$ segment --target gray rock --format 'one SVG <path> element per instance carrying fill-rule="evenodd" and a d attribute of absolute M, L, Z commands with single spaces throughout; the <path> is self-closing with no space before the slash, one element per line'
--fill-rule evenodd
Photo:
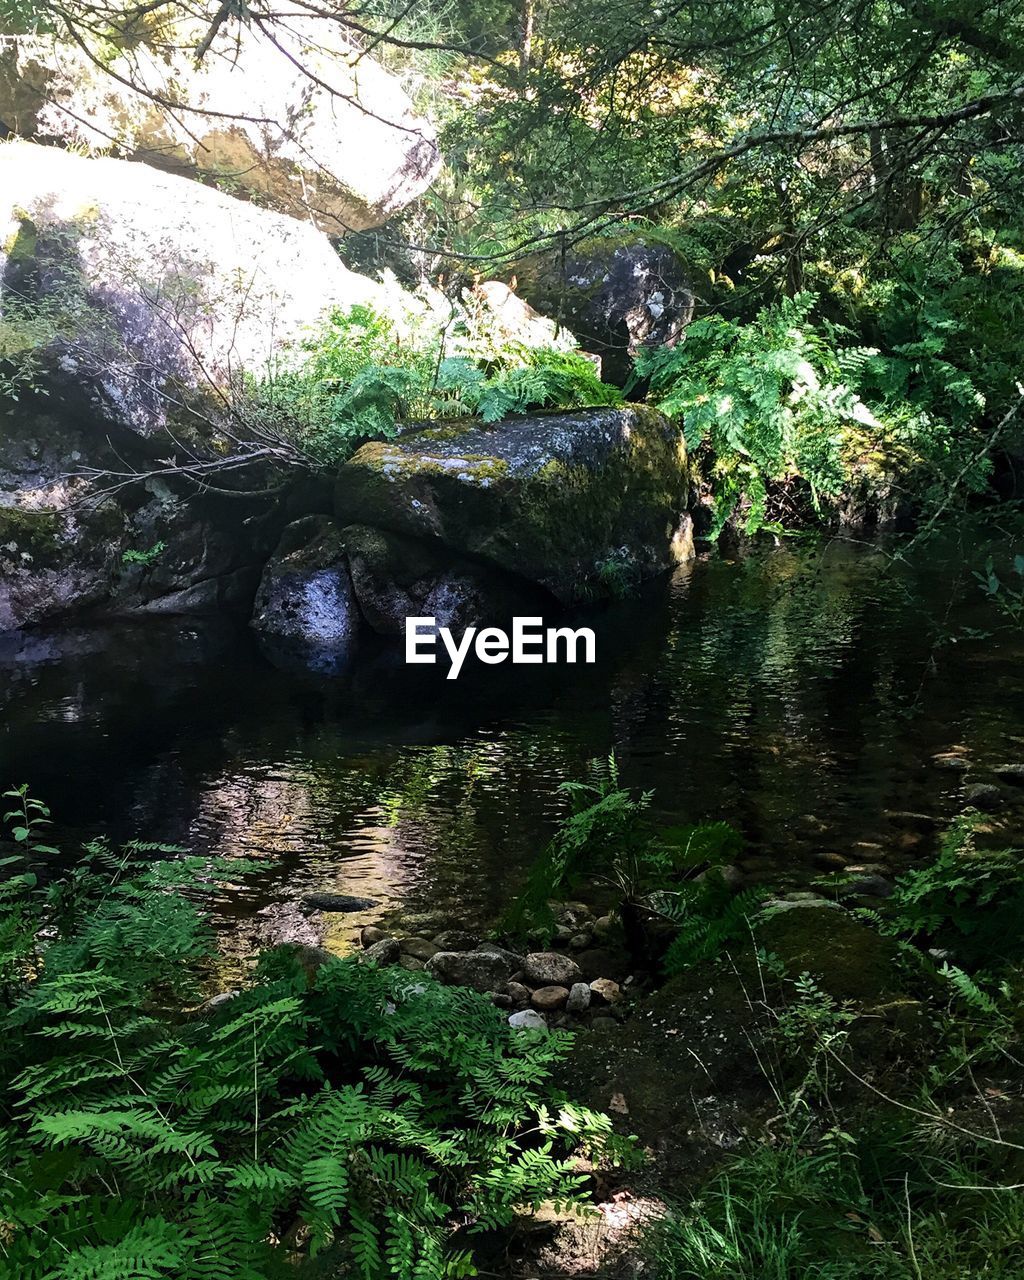
<path fill-rule="evenodd" d="M 994 811 L 1004 806 L 1005 800 L 1000 788 L 991 784 L 978 783 L 965 786 L 963 793 L 964 805 L 987 811 Z"/>
<path fill-rule="evenodd" d="M 331 666 L 344 662 L 353 652 L 361 620 L 353 595 L 339 531 L 329 517 L 309 516 L 293 523 L 285 531 L 275 555 L 267 564 L 257 593 L 251 626 L 269 643 L 293 651 L 315 665 Z"/>
<path fill-rule="evenodd" d="M 519 969 L 523 961 L 522 955 L 496 943 L 484 941 L 475 950 L 500 956 L 508 963 L 512 971 Z"/>
<path fill-rule="evenodd" d="M 37 376 L 56 400 L 106 427 L 157 439 L 166 427 L 188 432 L 188 446 L 202 454 L 203 441 L 188 424 L 190 409 L 200 424 L 219 412 L 209 389 L 228 386 L 244 371 L 262 377 L 328 308 L 386 304 L 382 287 L 347 270 L 324 235 L 310 225 L 243 202 L 210 187 L 124 160 L 86 157 L 24 142 L 0 143 L 0 305 L 5 307 L 16 296 L 44 304 L 70 289 L 80 291 L 81 308 L 63 303 L 80 332 L 56 325 L 36 341 Z M 160 448 L 174 448 L 173 440 L 163 439 Z"/>
<path fill-rule="evenodd" d="M 200 1015 L 211 1013 L 235 999 L 240 993 L 240 989 L 231 989 L 218 994 L 210 998 L 201 1005 L 196 1012 Z"/>
<path fill-rule="evenodd" d="M 514 1010 L 516 1006 L 512 996 L 507 993 L 498 992 L 490 993 L 490 998 L 492 1002 L 497 1008 L 508 1011 Z"/>
<path fill-rule="evenodd" d="M 593 931 L 596 938 L 601 939 L 607 938 L 612 932 L 616 926 L 617 922 L 615 917 L 610 913 L 596 919 L 593 924 Z"/>
<path fill-rule="evenodd" d="M 439 552 L 418 539 L 363 525 L 348 525 L 342 530 L 353 591 L 364 619 L 377 634 L 403 636 L 408 617 L 434 617 L 438 627 L 448 627 L 453 633 L 501 617 L 542 613 L 544 603 L 539 593 L 506 573 L 462 558 L 449 551 Z"/>
<path fill-rule="evenodd" d="M 695 312 L 694 275 L 673 250 L 663 243 L 631 231 L 619 237 L 596 236 L 561 252 L 533 255 L 514 264 L 517 291 L 542 314 L 558 317 L 577 334 L 584 347 L 600 355 L 605 379 L 622 386 L 630 370 L 630 358 L 643 346 L 674 344 Z"/>
<path fill-rule="evenodd" d="M 439 950 L 449 952 L 474 950 L 481 944 L 478 936 L 467 931 L 459 930 L 446 930 L 435 935 L 434 941 Z"/>
<path fill-rule="evenodd" d="M 364 948 L 368 948 L 385 939 L 388 935 L 379 927 L 367 925 L 363 927 L 360 933 L 360 940 L 361 944 Z"/>
<path fill-rule="evenodd" d="M 425 970 L 425 965 L 424 961 L 414 956 L 402 953 L 399 958 L 398 962 L 401 968 L 410 972 L 420 972 Z"/>
<path fill-rule="evenodd" d="M 507 985 L 507 991 L 513 1002 L 515 1008 L 525 1008 L 530 1002 L 530 990 L 523 984 L 511 979 Z"/>
<path fill-rule="evenodd" d="M 208 16 L 176 14 L 172 34 L 161 23 L 135 32 L 130 44 L 100 65 L 64 37 L 22 33 L 6 42 L 0 70 L 0 118 L 23 137 L 80 150 L 111 147 L 134 160 L 216 184 L 227 172 L 236 193 L 316 225 L 333 236 L 380 225 L 425 191 L 439 169 L 440 155 L 432 125 L 416 113 L 400 82 L 361 49 L 358 57 L 321 22 L 291 14 L 286 22 L 226 23 L 214 36 L 208 53 L 199 61 L 194 53 L 210 30 Z M 207 187 L 191 182 L 197 201 Z"/>
<path fill-rule="evenodd" d="M 551 985 L 568 987 L 581 978 L 581 970 L 576 961 L 560 953 L 554 952 L 535 952 L 527 955 L 523 963 L 523 972 L 528 983 L 541 986 Z"/>
<path fill-rule="evenodd" d="M 426 963 L 427 970 L 446 984 L 464 986 L 482 993 L 505 992 L 513 968 L 503 956 L 491 952 L 477 951 L 439 951 Z"/>
<path fill-rule="evenodd" d="M 426 939 L 418 937 L 409 937 L 401 940 L 400 946 L 403 954 L 413 957 L 421 961 L 425 962 L 432 958 L 439 950 L 437 944 Z"/>
<path fill-rule="evenodd" d="M 579 1014 L 586 1011 L 590 1006 L 592 994 L 590 986 L 583 982 L 573 984 L 568 994 L 566 1005 L 566 1011 L 571 1014 Z"/>
<path fill-rule="evenodd" d="M 548 985 L 534 990 L 531 997 L 531 1003 L 535 1009 L 547 1012 L 552 1012 L 565 1007 L 570 991 L 561 985 Z"/>
<path fill-rule="evenodd" d="M 398 963 L 401 953 L 398 941 L 393 938 L 385 937 L 363 951 L 358 958 L 362 961 L 380 966 L 386 966 Z"/>
<path fill-rule="evenodd" d="M 696 880 L 701 883 L 710 880 L 719 881 L 735 893 L 743 886 L 745 878 L 743 870 L 739 866 L 732 864 L 727 864 L 719 867 L 712 867 L 696 876 Z"/>
<path fill-rule="evenodd" d="M 1024 764 L 1014 763 L 1010 763 L 997 766 L 993 769 L 993 773 L 1002 780 L 1010 784 L 1024 786 Z"/>
<path fill-rule="evenodd" d="M 306 895 L 301 900 L 302 905 L 309 910 L 318 910 L 327 912 L 354 913 L 369 909 L 377 905 L 375 900 L 362 897 L 325 892 Z"/>
<path fill-rule="evenodd" d="M 532 1009 L 527 1009 L 511 1014 L 508 1019 L 509 1026 L 516 1029 L 531 1030 L 548 1030 L 547 1022 L 540 1013 Z"/>
<path fill-rule="evenodd" d="M 403 429 L 391 440 L 364 445 L 338 471 L 334 508 L 348 520 L 411 537 L 452 555 L 516 575 L 568 604 L 610 592 L 604 566 L 616 562 L 629 580 L 645 580 L 693 556 L 692 525 L 687 513 L 689 474 L 679 428 L 649 406 L 629 405 L 559 414 L 529 415 L 492 424 L 466 422 L 425 423 Z"/>
<path fill-rule="evenodd" d="M 568 944 L 571 951 L 581 951 L 585 950 L 591 946 L 593 942 L 593 935 L 589 932 L 581 932 L 570 937 Z"/>
<path fill-rule="evenodd" d="M 882 875 L 873 874 L 859 877 L 849 887 L 850 892 L 857 895 L 887 898 L 893 894 L 894 886 L 891 881 Z"/>

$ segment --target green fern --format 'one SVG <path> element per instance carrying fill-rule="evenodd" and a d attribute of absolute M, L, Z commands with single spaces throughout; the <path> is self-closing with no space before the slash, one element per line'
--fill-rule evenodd
<path fill-rule="evenodd" d="M 287 1251 L 337 1252 L 366 1280 L 410 1280 L 472 1273 L 471 1258 L 450 1244 L 455 1222 L 507 1227 L 525 1206 L 579 1200 L 585 1191 L 576 1153 L 615 1161 L 626 1154 L 605 1117 L 564 1103 L 550 1083 L 569 1043 L 565 1035 L 519 1036 L 486 997 L 404 972 L 339 960 L 321 966 L 312 983 L 293 947 L 263 957 L 253 983 L 229 1001 L 193 1014 L 215 957 L 215 940 L 186 884 L 214 883 L 227 867 L 172 855 L 152 863 L 157 845 L 112 846 L 99 840 L 88 845 L 67 879 L 44 890 L 26 873 L 0 902 L 0 927 L 17 918 L 19 946 L 7 955 L 9 980 L 0 1014 L 0 1080 L 5 1105 L 0 1117 L 0 1268 L 23 1280 L 266 1280 L 285 1269 L 275 1241 L 290 1223 L 301 1222 L 308 1241 L 287 1241 Z M 48 819 L 21 792 L 12 820 L 32 830 Z M 23 863 L 38 855 L 37 843 L 26 837 Z"/>

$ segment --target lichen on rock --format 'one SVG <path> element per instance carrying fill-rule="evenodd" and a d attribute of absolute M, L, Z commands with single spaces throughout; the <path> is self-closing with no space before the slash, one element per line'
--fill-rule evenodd
<path fill-rule="evenodd" d="M 612 559 L 623 564 L 637 581 L 646 579 L 693 554 L 687 535 L 688 468 L 682 435 L 659 411 L 631 404 L 623 407 L 530 415 L 489 425 L 460 422 L 422 424 L 403 430 L 392 440 L 365 445 L 339 470 L 334 504 L 339 518 L 384 529 L 493 566 L 543 588 L 565 605 L 610 593 L 602 568 Z"/>

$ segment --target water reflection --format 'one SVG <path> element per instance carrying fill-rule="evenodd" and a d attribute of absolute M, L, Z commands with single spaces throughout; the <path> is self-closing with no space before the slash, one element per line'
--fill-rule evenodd
<path fill-rule="evenodd" d="M 1018 733 L 1024 701 L 1019 635 L 971 642 L 967 629 L 992 623 L 959 558 L 928 553 L 918 564 L 891 569 L 880 553 L 828 545 L 791 547 L 740 560 L 708 559 L 651 588 L 639 602 L 594 612 L 600 662 L 593 668 L 469 668 L 454 684 L 433 668 L 404 668 L 393 650 L 367 654 L 342 680 L 303 679 L 272 668 L 245 632 L 226 625 L 171 622 L 79 628 L 56 635 L 5 637 L 0 645 L 0 779 L 23 780 L 51 802 L 67 831 L 146 835 L 232 856 L 264 856 L 269 870 L 233 892 L 223 908 L 238 920 L 316 889 L 402 902 L 410 912 L 487 916 L 499 908 L 549 834 L 561 808 L 557 785 L 592 756 L 617 751 L 627 783 L 655 790 L 657 811 L 670 821 L 723 817 L 741 826 L 753 851 L 793 868 L 808 865 L 815 849 L 876 849 L 896 857 L 902 839 L 886 813 L 892 810 L 956 811 L 964 775 L 938 768 L 931 757 L 958 744 L 978 781 L 992 765 L 1024 756 Z M 346 940 L 357 922 L 346 918 L 333 927 Z"/>

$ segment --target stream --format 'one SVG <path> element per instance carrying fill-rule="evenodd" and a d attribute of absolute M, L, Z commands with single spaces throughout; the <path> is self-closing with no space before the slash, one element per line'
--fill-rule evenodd
<path fill-rule="evenodd" d="M 972 576 L 985 554 L 931 542 L 904 563 L 846 543 L 796 542 L 741 557 L 707 556 L 650 586 L 639 599 L 595 611 L 584 619 L 597 631 L 598 663 L 591 667 L 472 667 L 447 682 L 444 667 L 404 667 L 394 647 L 361 652 L 345 677 L 327 681 L 275 668 L 243 625 L 220 619 L 105 621 L 0 637 L 0 781 L 23 782 L 52 805 L 61 839 L 99 833 L 173 842 L 191 850 L 267 859 L 265 869 L 229 888 L 217 911 L 244 935 L 251 922 L 286 916 L 305 893 L 323 890 L 372 897 L 379 905 L 366 914 L 328 918 L 328 944 L 344 950 L 360 924 L 398 910 L 409 923 L 485 922 L 510 898 L 565 807 L 558 785 L 614 749 L 625 785 L 653 791 L 653 811 L 667 822 L 726 818 L 746 837 L 748 868 L 806 884 L 817 852 L 830 849 L 864 861 L 916 858 L 931 838 L 904 815 L 919 813 L 943 821 L 962 808 L 964 785 L 992 781 L 993 766 L 1024 760 L 1024 640 L 985 599 Z M 1017 837 L 1013 805 L 999 835 Z"/>

